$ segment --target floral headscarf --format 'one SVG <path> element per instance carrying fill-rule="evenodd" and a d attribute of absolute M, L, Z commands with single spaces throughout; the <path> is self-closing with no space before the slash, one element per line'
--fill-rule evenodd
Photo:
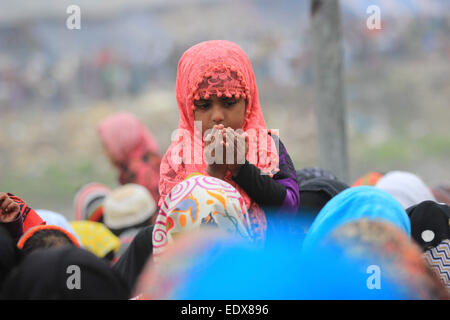
<path fill-rule="evenodd" d="M 166 246 L 174 241 L 174 238 L 180 234 L 193 231 L 205 226 L 217 227 L 223 231 L 231 234 L 235 234 L 245 239 L 250 239 L 252 234 L 250 227 L 250 222 L 246 207 L 243 199 L 237 190 L 225 181 L 212 177 L 197 175 L 187 179 L 174 187 L 167 196 L 161 207 L 157 217 L 153 233 L 153 252 L 155 259 L 163 252 Z"/>

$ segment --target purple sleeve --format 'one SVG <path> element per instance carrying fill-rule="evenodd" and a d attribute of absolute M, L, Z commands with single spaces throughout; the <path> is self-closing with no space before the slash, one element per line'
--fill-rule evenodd
<path fill-rule="evenodd" d="M 17 218 L 11 222 L 3 223 L 0 224 L 1 225 L 6 228 L 9 233 L 16 243 L 19 240 L 23 233 L 23 222 L 22 215 L 18 214 Z"/>
<path fill-rule="evenodd" d="M 275 180 L 286 188 L 286 195 L 281 208 L 282 211 L 297 212 L 300 202 L 300 197 L 298 184 L 294 166 L 290 157 L 286 149 L 280 140 L 278 138 L 279 148 L 279 168 L 280 170 L 274 177 Z M 276 140 L 275 136 L 271 136 Z"/>

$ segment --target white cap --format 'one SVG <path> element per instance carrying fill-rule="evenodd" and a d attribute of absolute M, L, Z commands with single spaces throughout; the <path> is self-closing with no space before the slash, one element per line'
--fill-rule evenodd
<path fill-rule="evenodd" d="M 140 185 L 134 184 L 126 184 L 114 190 L 105 198 L 104 205 L 104 222 L 107 227 L 113 229 L 121 229 L 139 224 L 150 218 L 155 213 L 156 207 L 155 201 L 146 188 Z"/>
<path fill-rule="evenodd" d="M 427 200 L 436 201 L 436 200 L 428 186 L 416 175 L 409 172 L 401 171 L 391 171 L 386 174 L 377 182 L 376 187 L 385 191 L 392 195 L 402 206 L 405 210 L 412 206 Z"/>

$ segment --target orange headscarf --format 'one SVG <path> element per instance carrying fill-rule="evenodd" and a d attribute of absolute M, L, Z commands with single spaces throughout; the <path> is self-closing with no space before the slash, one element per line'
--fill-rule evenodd
<path fill-rule="evenodd" d="M 249 59 L 243 50 L 237 45 L 229 41 L 221 40 L 214 40 L 200 43 L 187 50 L 182 56 L 178 65 L 176 87 L 176 96 L 180 117 L 178 131 L 173 141 L 163 158 L 160 169 L 160 181 L 159 188 L 160 194 L 159 207 L 163 203 L 166 196 L 174 186 L 185 179 L 190 173 L 197 172 L 208 175 L 206 171 L 207 165 L 203 155 L 203 140 L 199 131 L 194 125 L 194 100 L 203 97 L 207 98 L 211 95 L 246 98 L 246 110 L 242 129 L 250 135 L 248 161 L 258 167 L 263 173 L 274 174 L 279 162 L 276 146 L 269 134 L 264 119 L 258 97 L 258 92 L 254 74 Z M 266 224 L 264 214 L 261 210 L 256 209 L 256 205 L 245 192 L 231 178 L 229 171 L 224 180 L 229 183 L 239 191 L 243 197 L 250 214 L 251 220 L 257 224 L 261 224 L 264 229 Z M 252 212 L 260 212 L 255 216 L 252 220 Z M 252 206 L 255 210 L 250 210 Z"/>

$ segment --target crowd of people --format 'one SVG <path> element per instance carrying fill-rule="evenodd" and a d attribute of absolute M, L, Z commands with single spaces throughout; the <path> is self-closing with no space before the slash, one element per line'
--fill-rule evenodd
<path fill-rule="evenodd" d="M 216 40 L 202 42 L 188 49 L 179 60 L 176 84 L 176 97 L 180 117 L 179 126 L 168 149 L 163 156 L 154 135 L 133 114 L 122 112 L 109 116 L 98 125 L 98 133 L 107 158 L 117 170 L 119 186 L 114 189 L 96 181 L 83 186 L 74 197 L 74 221 L 68 221 L 63 215 L 47 210 L 33 210 L 23 199 L 6 191 L 0 193 L 0 294 L 3 299 L 450 299 L 450 188 L 446 186 L 428 186 L 415 174 L 403 171 L 371 172 L 349 185 L 338 179 L 334 173 L 320 168 L 295 168 L 288 152 L 277 133 L 267 129 L 259 100 L 255 77 L 248 56 L 233 42 Z"/>

